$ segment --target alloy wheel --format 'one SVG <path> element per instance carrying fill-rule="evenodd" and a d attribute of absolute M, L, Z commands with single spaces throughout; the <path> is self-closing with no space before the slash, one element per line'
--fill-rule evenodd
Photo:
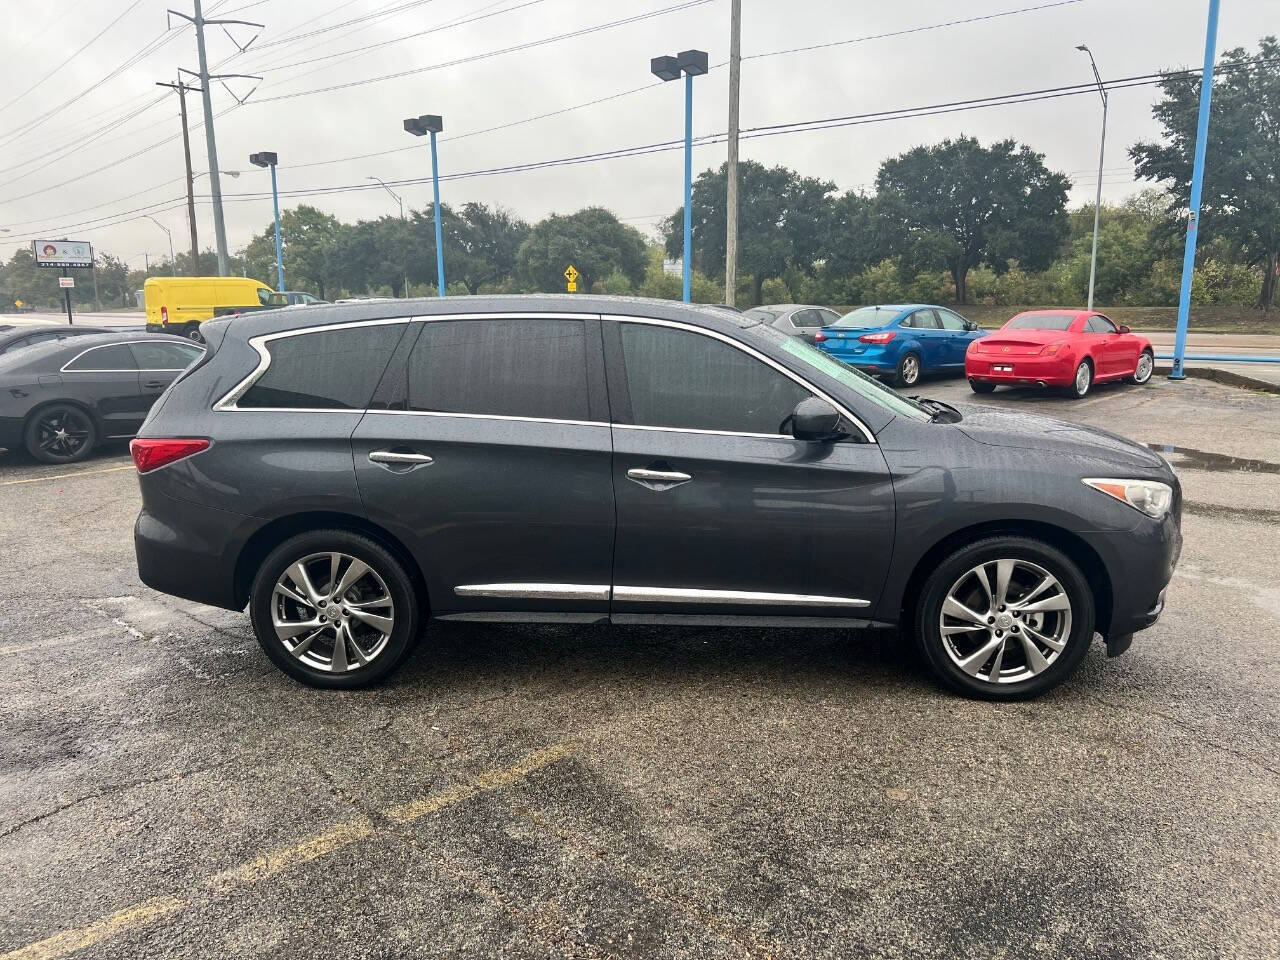
<path fill-rule="evenodd" d="M 288 566 L 276 582 L 271 600 L 272 625 L 279 642 L 290 655 L 313 669 L 339 674 L 360 670 L 379 656 L 386 649 L 395 625 L 395 607 L 383 577 L 366 562 L 343 552 L 326 552 L 307 555 Z"/>
<path fill-rule="evenodd" d="M 1134 379 L 1136 383 L 1141 384 L 1146 383 L 1150 378 L 1152 374 L 1154 365 L 1153 356 L 1149 353 L 1144 351 L 1139 358 L 1134 375 Z"/>
<path fill-rule="evenodd" d="M 82 454 L 90 440 L 92 427 L 86 415 L 70 407 L 60 407 L 42 416 L 36 425 L 36 443 L 41 451 L 56 460 L 71 460 Z"/>
<path fill-rule="evenodd" d="M 1071 637 L 1072 607 L 1069 596 L 1059 580 L 1045 568 L 1025 560 L 1008 558 L 983 562 L 961 575 L 947 592 L 939 619 L 940 634 L 947 657 L 962 671 L 976 680 L 994 684 L 1010 684 L 1028 680 L 1044 672 L 1059 658 Z"/>
<path fill-rule="evenodd" d="M 1087 394 L 1091 384 L 1092 374 L 1091 369 L 1088 364 L 1082 362 L 1077 369 L 1074 382 L 1075 390 L 1076 395 L 1082 397 Z"/>
<path fill-rule="evenodd" d="M 918 380 L 920 373 L 920 366 L 919 361 L 914 355 L 910 354 L 904 358 L 902 366 L 902 376 L 903 382 L 907 385 L 914 385 Z"/>

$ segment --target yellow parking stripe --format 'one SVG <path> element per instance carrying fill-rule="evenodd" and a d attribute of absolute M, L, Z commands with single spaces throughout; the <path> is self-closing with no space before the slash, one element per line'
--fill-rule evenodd
<path fill-rule="evenodd" d="M 50 475 L 14 480 L 0 481 L 0 486 L 17 485 L 71 478 L 80 476 L 111 473 L 137 469 L 133 464 L 94 470 L 85 470 L 72 473 Z"/>
<path fill-rule="evenodd" d="M 238 887 L 252 886 L 285 870 L 313 861 L 373 835 L 377 829 L 372 821 L 364 817 L 345 822 L 297 843 L 259 855 L 240 865 L 205 878 L 201 884 L 213 895 L 225 893 Z M 0 960 L 56 960 L 73 954 L 126 931 L 185 910 L 194 904 L 174 897 L 156 897 L 120 910 L 82 928 L 64 931 L 0 956 Z M 509 767 L 486 771 L 468 782 L 424 798 L 388 808 L 382 814 L 396 824 L 406 824 L 484 793 L 515 785 L 536 771 L 569 755 L 567 744 L 557 744 L 531 754 Z"/>
<path fill-rule="evenodd" d="M 170 915 L 185 909 L 189 904 L 175 897 L 157 897 L 118 911 L 83 928 L 61 932 L 43 940 L 3 955 L 4 960 L 50 960 L 63 957 L 95 945 L 124 931 Z"/>

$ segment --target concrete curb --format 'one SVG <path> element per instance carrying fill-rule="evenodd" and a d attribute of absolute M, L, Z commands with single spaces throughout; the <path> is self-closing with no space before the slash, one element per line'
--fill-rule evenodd
<path fill-rule="evenodd" d="M 1187 377 L 1211 380 L 1223 384 L 1272 394 L 1280 395 L 1280 384 L 1278 384 L 1213 367 L 1199 367 L 1183 366 Z M 1171 366 L 1157 366 L 1153 372 L 1157 375 L 1166 375 L 1171 372 Z"/>

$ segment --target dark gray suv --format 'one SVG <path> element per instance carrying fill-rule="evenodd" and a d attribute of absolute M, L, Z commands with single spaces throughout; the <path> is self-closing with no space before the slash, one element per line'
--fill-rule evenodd
<path fill-rule="evenodd" d="M 321 687 L 357 687 L 385 677 L 410 653 L 425 619 L 906 628 L 939 680 L 969 695 L 1002 700 L 1044 692 L 1075 670 L 1097 630 L 1114 656 L 1158 617 L 1181 544 L 1179 483 L 1162 457 L 1117 436 L 1027 414 L 907 399 L 803 343 L 744 315 L 669 302 L 616 298 L 527 296 L 368 302 L 259 313 L 203 325 L 208 351 L 161 397 L 133 444 L 144 502 L 135 533 L 140 577 L 155 589 L 232 610 L 247 607 L 265 654 L 292 677 Z"/>

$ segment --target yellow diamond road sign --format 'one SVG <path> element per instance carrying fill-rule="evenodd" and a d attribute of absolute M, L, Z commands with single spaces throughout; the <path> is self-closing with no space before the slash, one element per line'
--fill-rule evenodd
<path fill-rule="evenodd" d="M 570 283 L 575 283 L 579 276 L 579 273 L 571 263 L 564 272 L 565 279 Z"/>

